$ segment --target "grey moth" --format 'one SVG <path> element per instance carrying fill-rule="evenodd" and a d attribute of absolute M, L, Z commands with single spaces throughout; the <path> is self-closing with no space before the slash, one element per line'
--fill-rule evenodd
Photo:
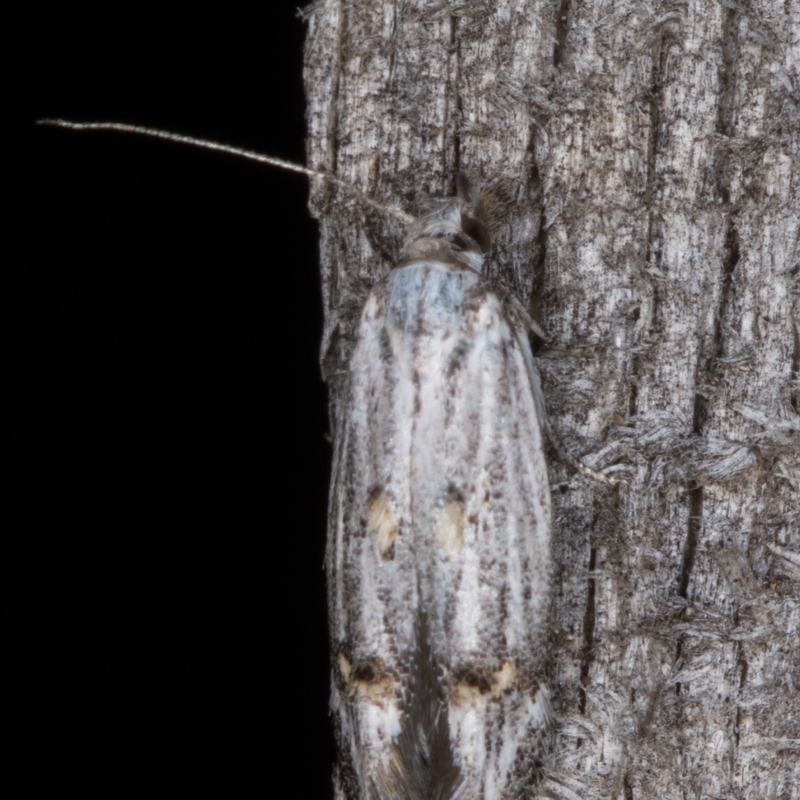
<path fill-rule="evenodd" d="M 347 394 L 337 429 L 330 502 L 327 560 L 330 637 L 333 665 L 331 705 L 340 753 L 335 782 L 337 800 L 408 798 L 506 798 L 522 796 L 539 771 L 543 737 L 550 715 L 543 665 L 552 568 L 550 550 L 551 503 L 540 421 L 541 392 L 522 314 L 484 283 L 480 270 L 489 241 L 481 196 L 461 177 L 458 195 L 410 226 L 399 264 L 369 293 L 349 367 Z"/>

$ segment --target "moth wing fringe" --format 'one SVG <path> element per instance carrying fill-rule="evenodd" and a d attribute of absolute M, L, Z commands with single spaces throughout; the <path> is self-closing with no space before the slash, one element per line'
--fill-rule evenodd
<path fill-rule="evenodd" d="M 376 793 L 376 800 L 456 800 L 460 795 L 463 778 L 451 745 L 447 706 L 441 680 L 439 661 L 431 645 L 427 614 L 420 607 L 415 627 L 415 642 L 410 653 L 408 684 L 406 688 L 406 702 L 399 735 L 393 743 L 390 766 L 381 787 Z"/>

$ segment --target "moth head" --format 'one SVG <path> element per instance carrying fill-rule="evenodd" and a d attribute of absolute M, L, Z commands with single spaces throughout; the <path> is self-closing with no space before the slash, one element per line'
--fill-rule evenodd
<path fill-rule="evenodd" d="M 409 229 L 404 245 L 399 265 L 424 260 L 437 261 L 480 272 L 484 256 L 489 250 L 491 244 L 488 224 L 484 208 L 484 199 L 480 190 L 472 184 L 464 173 L 459 172 L 457 179 L 457 197 L 440 200 L 434 210 L 415 221 Z"/>

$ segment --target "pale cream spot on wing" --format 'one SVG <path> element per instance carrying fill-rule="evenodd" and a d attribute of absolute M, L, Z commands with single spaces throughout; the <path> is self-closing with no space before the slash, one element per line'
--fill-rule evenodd
<path fill-rule="evenodd" d="M 450 700 L 455 705 L 475 705 L 483 695 L 479 686 L 461 682 L 454 685 L 450 694 Z"/>
<path fill-rule="evenodd" d="M 380 555 L 384 556 L 395 541 L 399 531 L 398 521 L 393 514 L 390 507 L 389 500 L 385 492 L 381 493 L 371 501 L 367 509 L 367 528 L 370 534 L 375 535 L 376 546 Z"/>
<path fill-rule="evenodd" d="M 350 690 L 352 695 L 357 697 L 374 701 L 388 698 L 394 695 L 395 681 L 388 676 L 369 681 L 363 680 L 356 680 L 351 683 Z"/>
<path fill-rule="evenodd" d="M 438 524 L 437 537 L 438 543 L 447 559 L 456 556 L 463 545 L 463 524 L 464 512 L 462 503 L 454 499 L 448 499 L 443 510 L 439 514 L 437 520 Z"/>
<path fill-rule="evenodd" d="M 495 675 L 495 680 L 493 684 L 493 690 L 498 694 L 505 692 L 508 689 L 513 687 L 516 682 L 516 669 L 510 661 L 506 661 Z"/>

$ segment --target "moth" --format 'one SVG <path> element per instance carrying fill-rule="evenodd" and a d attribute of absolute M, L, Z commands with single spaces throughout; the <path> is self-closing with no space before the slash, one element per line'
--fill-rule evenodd
<path fill-rule="evenodd" d="M 550 550 L 551 503 L 540 421 L 541 390 L 523 315 L 483 282 L 480 269 L 489 244 L 483 197 L 460 175 L 458 195 L 410 226 L 399 264 L 371 292 L 363 309 L 335 443 L 327 558 L 330 634 L 333 665 L 331 705 L 340 754 L 335 779 L 336 800 L 522 797 L 535 781 L 550 713 L 543 669 L 552 567 Z"/>
<path fill-rule="evenodd" d="M 490 241 L 486 196 L 460 174 L 457 197 L 441 201 L 434 211 L 419 219 L 365 197 L 361 200 L 400 219 L 409 228 L 398 264 L 370 293 L 363 310 L 335 436 L 326 561 L 332 674 L 331 707 L 339 753 L 334 779 L 336 800 L 438 800 L 527 797 L 541 772 L 544 740 L 551 714 L 544 673 L 551 574 L 551 504 L 542 430 L 550 436 L 539 379 L 527 335 L 532 323 L 518 302 L 493 290 L 481 276 Z M 167 132 L 116 123 L 72 123 L 54 119 L 44 123 L 79 129 L 121 130 L 221 150 L 354 188 L 331 176 L 262 155 Z"/>

